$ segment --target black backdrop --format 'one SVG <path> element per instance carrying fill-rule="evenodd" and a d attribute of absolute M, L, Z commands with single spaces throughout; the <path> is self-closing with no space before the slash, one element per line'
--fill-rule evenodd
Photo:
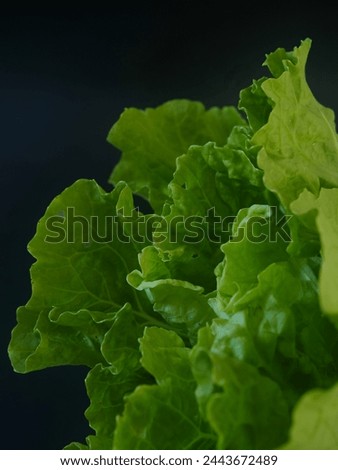
<path fill-rule="evenodd" d="M 282 3 L 259 8 L 253 3 L 248 7 L 243 3 L 228 10 L 226 2 L 208 2 L 201 6 L 196 2 L 183 1 L 179 2 L 141 2 L 136 6 L 124 2 L 108 9 L 8 10 L 0 11 L 0 174 L 2 202 L 1 241 L 1 264 L 0 393 L 1 401 L 0 448 L 5 449 L 59 449 L 72 440 L 82 440 L 89 431 L 83 413 L 88 404 L 83 382 L 86 368 L 62 367 L 20 376 L 13 372 L 6 354 L 11 330 L 15 326 L 15 308 L 27 302 L 30 294 L 29 268 L 33 260 L 26 250 L 27 243 L 34 234 L 36 223 L 53 197 L 79 178 L 95 178 L 106 190 L 110 189 L 107 179 L 120 154 L 106 142 L 107 132 L 125 107 L 132 106 L 143 108 L 157 105 L 171 98 L 188 98 L 202 101 L 208 106 L 214 105 L 237 104 L 239 90 L 267 72 L 261 65 L 267 53 L 278 47 L 292 48 L 307 36 L 313 40 L 307 69 L 308 81 L 319 101 L 338 112 L 338 37 L 335 14 L 321 2 L 315 9 L 309 5 L 298 12 Z"/>

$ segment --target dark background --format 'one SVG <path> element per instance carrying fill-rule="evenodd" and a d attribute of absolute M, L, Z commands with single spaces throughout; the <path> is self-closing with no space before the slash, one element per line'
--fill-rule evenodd
<path fill-rule="evenodd" d="M 227 9 L 228 2 L 207 2 L 201 6 L 197 2 L 183 1 L 179 2 L 141 2 L 136 6 L 124 2 L 108 9 L 51 9 L 47 11 L 30 9 L 2 10 L 0 14 L 0 110 L 1 254 L 0 404 L 1 408 L 0 449 L 60 449 L 72 440 L 83 441 L 89 430 L 83 414 L 88 404 L 83 382 L 86 368 L 63 367 L 22 375 L 13 372 L 7 356 L 7 348 L 11 331 L 15 324 L 15 309 L 26 302 L 30 295 L 29 268 L 33 260 L 26 250 L 26 245 L 35 233 L 35 225 L 53 198 L 78 178 L 94 178 L 107 190 L 111 189 L 107 179 L 120 154 L 106 142 L 106 135 L 125 107 L 135 106 L 141 108 L 158 105 L 171 98 L 187 98 L 202 101 L 207 106 L 237 105 L 239 91 L 268 71 L 261 66 L 266 54 L 279 47 L 291 49 L 307 36 L 313 40 L 307 68 L 308 81 L 316 97 L 321 103 L 338 111 L 338 39 L 336 15 L 322 3 L 315 8 L 308 4 L 298 12 L 282 3 L 259 8 L 253 3 L 248 6 L 242 3 Z"/>

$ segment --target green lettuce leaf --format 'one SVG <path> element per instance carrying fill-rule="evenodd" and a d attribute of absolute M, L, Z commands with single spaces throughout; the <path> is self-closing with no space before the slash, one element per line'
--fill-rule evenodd
<path fill-rule="evenodd" d="M 217 449 L 270 449 L 283 443 L 286 438 L 289 423 L 288 406 L 278 385 L 274 381 L 263 375 L 254 367 L 241 360 L 228 356 L 218 347 L 213 344 L 213 335 L 208 326 L 200 330 L 198 344 L 194 347 L 192 356 L 194 376 L 198 384 L 196 393 L 202 415 L 206 418 L 218 436 L 217 443 Z"/>
<path fill-rule="evenodd" d="M 274 77 L 263 81 L 260 86 L 267 97 L 268 102 L 272 103 L 272 109 L 267 122 L 254 134 L 253 139 L 254 144 L 262 146 L 258 158 L 258 166 L 264 170 L 264 181 L 267 188 L 277 194 L 282 204 L 287 208 L 299 195 L 305 188 L 317 196 L 321 186 L 330 188 L 338 186 L 338 144 L 333 111 L 320 104 L 313 95 L 306 81 L 305 72 L 306 63 L 312 40 L 306 39 L 291 52 L 287 52 L 283 49 L 279 49 L 268 55 L 265 62 Z"/>
<path fill-rule="evenodd" d="M 75 442 L 68 445 L 65 449 L 71 449 L 82 448 L 92 450 L 109 450 L 113 449 L 114 433 L 116 426 L 117 418 L 123 411 L 125 396 L 133 391 L 140 382 L 149 383 L 153 382 L 152 377 L 139 367 L 138 370 L 124 370 L 117 374 L 112 367 L 105 367 L 101 364 L 97 364 L 88 374 L 85 381 L 88 396 L 90 400 L 90 405 L 85 412 L 85 415 L 88 420 L 90 427 L 94 430 L 95 434 L 89 435 L 86 439 L 86 445 Z"/>
<path fill-rule="evenodd" d="M 221 349 L 225 355 L 247 362 L 263 371 L 281 386 L 291 406 L 308 387 L 315 386 L 329 386 L 334 382 L 337 374 L 336 362 L 338 358 L 337 342 L 338 333 L 321 313 L 318 296 L 318 259 L 291 258 L 287 251 L 288 243 L 286 231 L 280 231 L 279 217 L 272 215 L 268 206 L 254 206 L 248 209 L 240 211 L 233 227 L 234 238 L 223 245 L 224 261 L 217 267 L 218 285 L 216 296 L 208 300 L 219 319 L 213 321 L 210 328 L 214 336 L 214 346 Z"/>
<path fill-rule="evenodd" d="M 338 450 L 338 384 L 336 384 L 327 390 L 318 389 L 314 389 L 305 393 L 296 406 L 293 415 L 291 428 L 288 442 L 281 447 L 281 449 L 290 450 Z"/>
<path fill-rule="evenodd" d="M 53 311 L 46 309 L 38 311 L 23 306 L 17 309 L 17 324 L 13 331 L 9 347 L 9 355 L 14 369 L 18 372 L 24 373 L 57 365 L 85 365 L 92 367 L 99 362 L 106 362 L 100 350 L 101 343 L 112 322 L 116 312 L 106 312 L 103 319 L 95 318 L 95 313 L 85 310 L 80 310 L 76 312 L 66 312 L 61 316 L 60 321 L 52 319 Z"/>
<path fill-rule="evenodd" d="M 244 295 L 257 284 L 259 273 L 273 262 L 288 260 L 286 249 L 289 242 L 289 235 L 287 230 L 284 226 L 285 221 L 283 215 L 273 208 L 267 205 L 254 205 L 239 211 L 232 227 L 232 238 L 221 247 L 224 254 L 224 259 L 218 266 L 216 271 L 217 279 L 217 299 L 219 303 L 217 308 L 231 310 L 231 305 L 235 303 Z"/>
<path fill-rule="evenodd" d="M 129 212 L 130 223 L 136 224 L 138 215 L 131 212 L 132 208 L 132 194 L 125 183 L 121 183 L 110 193 L 105 193 L 94 181 L 80 180 L 66 190 L 51 203 L 38 225 L 36 234 L 27 247 L 37 261 L 31 266 L 32 294 L 25 307 L 20 307 L 17 314 L 18 324 L 14 329 L 9 347 L 9 354 L 14 368 L 22 373 L 50 366 L 64 364 L 83 364 L 91 367 L 100 362 L 113 362 L 111 357 L 106 358 L 104 337 L 114 323 L 117 316 L 123 312 L 132 310 L 138 324 L 150 323 L 158 317 L 153 311 L 144 293 L 135 291 L 126 281 L 127 274 L 138 266 L 137 255 L 147 243 L 146 236 L 139 242 L 133 237 L 128 237 L 130 228 L 119 214 L 119 209 L 124 206 L 125 216 Z"/>
<path fill-rule="evenodd" d="M 189 358 L 189 351 L 182 340 L 176 333 L 159 328 L 146 328 L 141 342 L 142 366 L 156 378 L 157 385 L 141 385 L 127 397 L 124 412 L 118 419 L 114 437 L 114 449 L 188 449 L 211 448 L 215 438 L 201 418 L 195 396 L 195 383 L 191 370 Z"/>
<path fill-rule="evenodd" d="M 153 306 L 154 311 L 159 313 L 171 327 L 184 336 L 188 336 L 193 343 L 194 339 L 199 328 L 212 318 L 214 314 L 208 303 L 208 299 L 203 293 L 203 288 L 192 284 L 188 282 L 170 278 L 170 272 L 163 261 L 161 260 L 155 247 L 146 247 L 139 256 L 139 260 L 142 271 L 135 270 L 130 273 L 127 278 L 129 283 L 138 290 L 145 292 L 150 302 Z"/>
<path fill-rule="evenodd" d="M 116 184 L 121 180 L 127 181 L 133 191 L 143 196 L 148 200 L 155 211 L 159 213 L 168 195 L 168 184 L 172 178 L 175 167 L 176 158 L 185 153 L 191 144 L 202 145 L 209 141 L 213 141 L 220 145 L 224 144 L 234 125 L 242 124 L 243 120 L 236 109 L 232 107 L 219 108 L 215 107 L 206 110 L 202 103 L 194 101 L 176 99 L 167 102 L 156 108 L 148 108 L 144 110 L 129 108 L 124 111 L 118 121 L 109 132 L 108 141 L 122 152 L 121 160 L 115 167 L 109 181 Z"/>
<path fill-rule="evenodd" d="M 174 176 L 168 187 L 170 198 L 162 211 L 162 220 L 159 220 L 153 236 L 154 245 L 159 249 L 160 255 L 167 263 L 173 277 L 201 285 L 209 292 L 215 289 L 214 269 L 221 259 L 220 245 L 228 240 L 231 234 L 231 224 L 235 215 L 241 207 L 257 202 L 266 202 L 262 190 L 262 172 L 254 166 L 257 149 L 249 145 L 248 129 L 243 126 L 235 126 L 229 137 L 227 145 L 220 147 L 211 142 L 202 146 L 191 146 L 187 153 L 177 158 Z"/>
<path fill-rule="evenodd" d="M 321 253 L 322 261 L 319 284 L 320 292 L 320 300 L 323 311 L 338 325 L 338 246 L 337 242 L 338 238 L 338 219 L 337 215 L 338 199 L 338 188 L 327 189 L 322 188 L 317 199 L 313 194 L 306 190 L 303 191 L 297 200 L 293 203 L 291 207 L 294 213 L 301 216 L 307 215 L 306 223 L 311 224 L 315 223 L 320 237 L 321 245 Z"/>
<path fill-rule="evenodd" d="M 262 88 L 262 84 L 267 80 L 266 76 L 258 80 L 253 80 L 252 85 L 242 90 L 241 89 L 239 103 L 238 105 L 240 109 L 244 110 L 247 116 L 251 129 L 255 132 L 267 123 L 270 114 L 272 109 L 272 102 L 267 97 Z"/>

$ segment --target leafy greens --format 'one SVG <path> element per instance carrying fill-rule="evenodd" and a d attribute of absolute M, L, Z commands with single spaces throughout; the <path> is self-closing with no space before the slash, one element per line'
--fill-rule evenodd
<path fill-rule="evenodd" d="M 89 369 L 86 384 L 90 405 L 85 413 L 92 431 L 85 443 L 70 443 L 65 449 L 338 449 L 338 144 L 333 111 L 318 103 L 306 82 L 305 69 L 311 41 L 308 37 L 290 52 L 280 48 L 267 55 L 264 63 L 272 75 L 255 81 L 240 93 L 238 109 L 232 106 L 207 109 L 199 102 L 175 99 L 151 110 L 126 109 L 108 134 L 108 141 L 121 151 L 121 158 L 110 178 L 113 188 L 108 194 L 93 180 L 78 180 L 51 202 L 27 248 L 36 260 L 31 268 L 32 295 L 27 304 L 17 309 L 17 321 L 9 346 L 9 356 L 15 372 L 25 373 L 57 365 L 86 365 Z M 145 198 L 154 211 L 144 213 L 134 207 L 134 194 Z"/>

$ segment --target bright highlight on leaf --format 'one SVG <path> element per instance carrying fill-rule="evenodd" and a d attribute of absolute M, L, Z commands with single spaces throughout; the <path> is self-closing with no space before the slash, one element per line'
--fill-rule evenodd
<path fill-rule="evenodd" d="M 112 191 L 107 193 L 94 180 L 78 180 L 53 200 L 37 225 L 37 233 L 27 246 L 35 261 L 31 267 L 32 295 L 25 306 L 20 306 L 8 350 L 13 369 L 21 374 L 59 365 L 85 365 L 89 369 L 85 384 L 91 406 L 84 412 L 90 426 L 86 443 L 65 443 L 65 449 L 338 449 L 338 144 L 333 111 L 319 104 L 308 86 L 305 71 L 312 40 L 306 39 L 290 52 L 280 48 L 266 56 L 265 63 L 272 76 L 256 79 L 239 94 L 238 110 L 234 106 L 206 109 L 201 103 L 175 99 L 151 110 L 126 109 L 108 134 L 108 141 L 121 151 L 121 159 L 111 174 Z M 134 207 L 133 195 L 143 196 L 154 210 L 144 215 Z"/>

